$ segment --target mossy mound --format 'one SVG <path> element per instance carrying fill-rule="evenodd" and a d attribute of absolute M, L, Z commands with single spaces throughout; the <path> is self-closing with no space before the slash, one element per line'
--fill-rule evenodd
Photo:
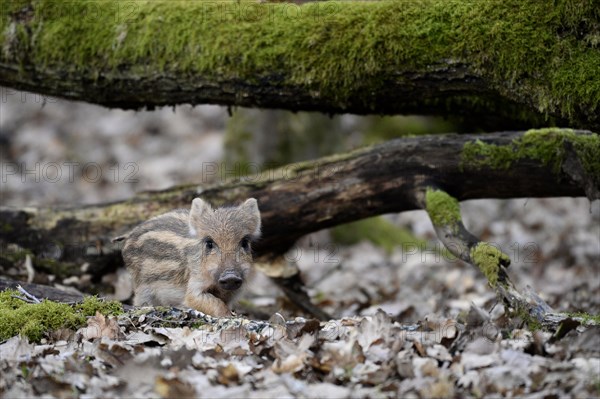
<path fill-rule="evenodd" d="M 60 328 L 78 329 L 86 324 L 86 317 L 95 315 L 97 311 L 105 315 L 115 315 L 123 313 L 123 308 L 120 302 L 114 301 L 104 301 L 94 296 L 86 297 L 81 303 L 73 305 L 44 300 L 38 304 L 28 303 L 12 296 L 23 296 L 17 290 L 5 290 L 0 293 L 0 340 L 4 340 L 19 334 L 34 342 L 39 342 L 47 333 Z"/>

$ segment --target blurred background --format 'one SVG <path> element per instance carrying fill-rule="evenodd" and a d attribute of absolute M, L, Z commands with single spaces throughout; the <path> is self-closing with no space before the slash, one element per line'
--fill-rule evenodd
<path fill-rule="evenodd" d="M 182 183 L 208 184 L 241 173 L 249 162 L 262 170 L 293 162 L 311 159 L 403 136 L 455 132 L 475 132 L 465 121 L 420 116 L 366 117 L 351 115 L 330 116 L 312 113 L 205 106 L 179 106 L 147 111 L 124 111 L 1 88 L 0 121 L 1 205 L 15 207 L 38 206 L 70 206 L 124 200 L 141 191 L 163 189 Z M 433 312 L 452 316 L 467 309 L 471 302 L 491 308 L 496 298 L 481 274 L 471 266 L 446 256 L 435 236 L 427 215 L 422 211 L 411 211 L 364 220 L 313 234 L 300 240 L 290 259 L 297 262 L 314 301 L 335 316 L 372 313 L 380 307 L 404 321 L 413 321 Z M 549 199 L 478 200 L 461 202 L 465 223 L 474 234 L 497 245 L 512 258 L 511 277 L 520 288 L 529 285 L 554 307 L 564 311 L 600 313 L 600 201 L 590 202 L 584 198 L 555 198 Z M 121 300 L 130 299 L 131 289 L 126 270 L 118 270 L 94 284 L 86 276 L 54 276 L 37 273 L 35 282 L 56 284 L 87 292 L 96 292 Z M 242 309 L 259 315 L 278 311 L 289 316 L 300 314 L 266 277 L 259 275 L 240 304 Z M 17 278 L 26 276 L 25 265 L 3 265 L 0 274 Z M 215 165 L 220 173 L 205 173 L 208 165 Z"/>

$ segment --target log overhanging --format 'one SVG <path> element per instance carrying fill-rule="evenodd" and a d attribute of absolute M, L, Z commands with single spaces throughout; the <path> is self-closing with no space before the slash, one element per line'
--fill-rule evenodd
<path fill-rule="evenodd" d="M 88 262 L 94 267 L 114 269 L 121 263 L 119 248 L 110 242 L 114 237 L 126 233 L 137 224 L 155 215 L 177 208 L 188 208 L 193 198 L 200 196 L 216 206 L 237 203 L 249 197 L 257 198 L 263 222 L 263 237 L 255 250 L 259 258 L 273 259 L 285 253 L 299 237 L 312 232 L 371 216 L 420 208 L 423 188 L 429 185 L 441 187 L 457 199 L 563 196 L 584 196 L 588 185 L 600 183 L 600 137 L 594 134 L 566 129 L 546 129 L 524 132 L 506 132 L 482 135 L 425 136 L 396 140 L 346 153 L 249 175 L 209 186 L 197 185 L 180 186 L 165 191 L 141 193 L 128 201 L 67 209 L 51 208 L 22 209 L 0 208 L 0 243 L 3 250 L 0 258 L 14 262 L 17 256 L 11 248 L 31 256 L 35 267 L 50 268 L 57 264 L 73 264 L 76 269 L 67 269 L 64 273 L 77 273 L 81 264 Z"/>
<path fill-rule="evenodd" d="M 230 1 L 102 1 L 66 2 L 49 0 L 3 2 L 0 18 L 0 85 L 120 108 L 141 108 L 185 103 L 198 104 L 205 103 L 337 113 L 376 114 L 439 114 L 469 118 L 471 125 L 499 129 L 558 124 L 600 131 L 600 53 L 597 48 L 597 33 L 600 28 L 596 5 L 588 1 L 559 1 L 552 6 L 537 0 L 512 0 L 505 2 L 457 0 L 322 2 L 303 4 L 270 4 L 252 0 Z"/>

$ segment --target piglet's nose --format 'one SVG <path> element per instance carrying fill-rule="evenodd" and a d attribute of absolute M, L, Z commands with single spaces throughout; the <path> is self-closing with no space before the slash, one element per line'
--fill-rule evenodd
<path fill-rule="evenodd" d="M 230 274 L 229 274 L 220 278 L 218 281 L 221 288 L 227 290 L 235 290 L 241 287 L 243 281 L 240 277 Z"/>

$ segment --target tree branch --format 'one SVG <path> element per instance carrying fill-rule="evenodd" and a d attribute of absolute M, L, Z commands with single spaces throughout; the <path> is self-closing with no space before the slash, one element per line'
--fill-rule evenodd
<path fill-rule="evenodd" d="M 489 129 L 519 128 L 555 124 L 600 130 L 600 76 L 597 72 L 600 57 L 591 44 L 599 29 L 594 5 L 586 1 L 575 7 L 559 5 L 550 8 L 534 0 L 504 3 L 461 1 L 429 1 L 313 2 L 301 5 L 260 3 L 254 0 L 205 2 L 135 1 L 125 3 L 117 1 L 61 2 L 53 0 L 7 2 L 0 17 L 0 85 L 113 107 L 136 108 L 191 103 L 204 103 L 336 113 L 375 114 L 417 113 L 462 116 L 473 124 Z"/>
<path fill-rule="evenodd" d="M 525 321 L 529 322 L 533 321 L 538 324 L 544 322 L 547 316 L 552 314 L 552 309 L 536 294 L 532 291 L 522 294 L 511 281 L 506 270 L 510 263 L 510 258 L 499 249 L 488 243 L 481 241 L 467 230 L 463 225 L 459 205 L 457 200 L 442 190 L 432 187 L 427 187 L 422 195 L 422 206 L 428 213 L 438 237 L 449 251 L 460 259 L 477 267 L 486 277 L 491 287 L 495 289 L 500 300 L 512 310 L 520 312 L 520 316 L 525 315 Z"/>
<path fill-rule="evenodd" d="M 570 166 L 576 157 L 578 174 L 585 176 L 585 181 L 600 182 L 600 168 L 595 148 L 600 148 L 600 138 L 595 134 L 557 129 L 522 132 L 504 132 L 480 136 L 472 135 L 425 136 L 392 141 L 350 152 L 234 178 L 214 185 L 185 185 L 163 191 L 142 193 L 127 201 L 98 205 L 69 208 L 0 208 L 3 225 L 0 231 L 0 243 L 4 251 L 0 256 L 10 262 L 32 255 L 34 267 L 44 270 L 57 268 L 67 275 L 80 274 L 80 264 L 91 263 L 88 272 L 100 274 L 121 264 L 119 243 L 111 243 L 114 237 L 125 234 L 137 224 L 153 216 L 177 208 L 188 208 L 193 198 L 200 196 L 217 206 L 239 202 L 249 197 L 257 197 L 263 221 L 263 236 L 256 249 L 259 258 L 274 259 L 288 250 L 299 237 L 318 230 L 376 215 L 420 208 L 419 194 L 424 184 L 441 187 L 457 199 L 562 196 L 582 196 L 586 194 L 585 183 L 571 177 Z M 576 148 L 566 156 L 563 148 Z M 200 175 L 198 182 L 208 177 Z"/>

